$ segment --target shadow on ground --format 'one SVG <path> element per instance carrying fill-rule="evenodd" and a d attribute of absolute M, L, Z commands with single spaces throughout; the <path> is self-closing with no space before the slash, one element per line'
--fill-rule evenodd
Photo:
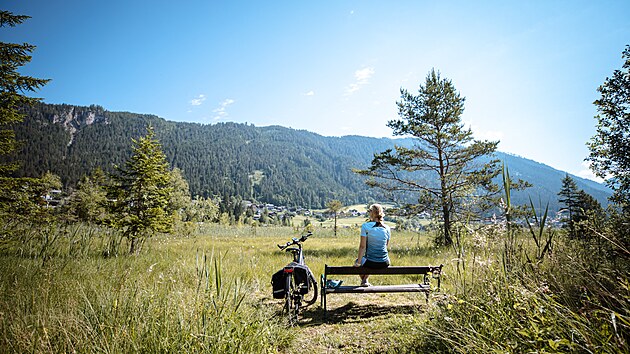
<path fill-rule="evenodd" d="M 359 304 L 349 301 L 346 305 L 328 310 L 325 316 L 324 311 L 321 307 L 305 309 L 301 314 L 300 319 L 300 326 L 316 326 L 324 324 L 340 324 L 358 322 L 373 318 L 390 316 L 396 314 L 416 314 L 424 312 L 423 306 L 417 305 L 386 305 L 364 304 Z"/>

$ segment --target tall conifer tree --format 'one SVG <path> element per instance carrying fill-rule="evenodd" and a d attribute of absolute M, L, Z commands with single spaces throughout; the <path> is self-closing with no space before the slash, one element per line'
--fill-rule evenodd
<path fill-rule="evenodd" d="M 387 125 L 393 129 L 394 136 L 411 136 L 416 142 L 414 147 L 408 148 L 397 146 L 375 155 L 371 165 L 368 169 L 356 172 L 372 177 L 368 182 L 370 186 L 378 187 L 388 192 L 410 192 L 419 194 L 418 210 L 428 210 L 437 215 L 442 223 L 442 239 L 445 246 L 453 243 L 452 233 L 453 223 L 471 211 L 473 207 L 487 207 L 489 193 L 497 193 L 498 187 L 491 181 L 499 172 L 496 160 L 488 159 L 482 164 L 480 158 L 492 155 L 496 149 L 498 141 L 481 141 L 473 140 L 473 134 L 470 128 L 466 128 L 461 120 L 465 99 L 458 93 L 450 80 L 441 78 L 438 72 L 432 69 L 426 78 L 425 85 L 420 85 L 417 96 L 401 88 L 401 101 L 397 102 L 399 119 L 389 121 Z M 424 172 L 420 175 L 415 173 Z"/>
<path fill-rule="evenodd" d="M 168 163 L 154 132 L 152 126 L 147 126 L 147 136 L 132 140 L 134 144 L 132 155 L 123 168 L 118 169 L 118 174 L 114 176 L 115 184 L 113 199 L 115 199 L 113 224 L 122 230 L 124 234 L 130 241 L 130 253 L 134 254 L 140 251 L 140 247 L 145 240 L 156 232 L 171 232 L 174 220 L 170 204 L 173 187 L 171 183 L 171 176 Z"/>
<path fill-rule="evenodd" d="M 17 144 L 12 126 L 13 124 L 21 122 L 24 118 L 20 111 L 25 105 L 31 105 L 41 99 L 26 96 L 27 93 L 36 91 L 45 85 L 50 80 L 21 75 L 17 69 L 30 62 L 32 58 L 31 54 L 36 46 L 26 43 L 20 44 L 0 42 L 0 155 L 10 155 L 16 150 Z M 30 17 L 22 15 L 15 15 L 9 11 L 0 10 L 0 28 L 17 26 Z M 4 177 L 18 166 L 14 163 L 0 164 L 0 177 Z"/>
<path fill-rule="evenodd" d="M 31 105 L 40 100 L 25 95 L 43 87 L 49 80 L 22 75 L 17 71 L 20 67 L 30 62 L 35 46 L 27 43 L 20 44 L 0 42 L 0 158 L 0 208 L 0 212 L 15 216 L 24 216 L 37 209 L 41 191 L 45 189 L 45 181 L 32 178 L 12 178 L 10 174 L 18 168 L 18 161 L 12 161 L 13 154 L 18 147 L 13 126 L 22 121 L 24 117 L 20 112 L 26 105 Z M 15 15 L 8 11 L 0 10 L 0 28 L 9 27 L 15 27 L 31 17 L 22 15 Z"/>

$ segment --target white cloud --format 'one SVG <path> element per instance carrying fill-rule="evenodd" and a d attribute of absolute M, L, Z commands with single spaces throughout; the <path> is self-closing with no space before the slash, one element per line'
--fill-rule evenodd
<path fill-rule="evenodd" d="M 206 99 L 206 97 L 204 94 L 200 94 L 200 95 L 190 101 L 190 104 L 193 106 L 198 106 L 202 104 Z"/>
<path fill-rule="evenodd" d="M 596 176 L 590 168 L 591 162 L 589 161 L 583 161 L 582 164 L 583 169 L 577 172 L 576 175 L 583 178 L 592 180 L 601 183 L 605 181 L 600 177 Z"/>
<path fill-rule="evenodd" d="M 346 90 L 346 95 L 351 95 L 359 90 L 363 86 L 368 84 L 370 79 L 374 74 L 376 70 L 372 67 L 365 67 L 365 68 L 357 70 L 354 74 L 356 81 L 348 86 Z"/>
<path fill-rule="evenodd" d="M 228 116 L 227 107 L 234 103 L 236 101 L 228 98 L 221 102 L 218 108 L 214 109 L 213 112 L 215 115 L 214 120 L 217 120 L 222 119 Z"/>
<path fill-rule="evenodd" d="M 315 94 L 316 93 L 312 90 L 304 94 L 306 96 L 314 96 Z"/>
<path fill-rule="evenodd" d="M 496 130 L 483 130 L 479 127 L 473 124 L 469 121 L 464 121 L 464 124 L 469 126 L 473 133 L 473 137 L 477 140 L 486 140 L 493 141 L 502 140 L 505 136 L 504 132 Z"/>
<path fill-rule="evenodd" d="M 355 73 L 355 79 L 356 77 L 358 83 L 361 84 L 366 84 L 371 77 L 372 77 L 375 72 L 374 68 L 370 67 L 366 67 L 366 68 L 359 70 L 358 69 Z"/>

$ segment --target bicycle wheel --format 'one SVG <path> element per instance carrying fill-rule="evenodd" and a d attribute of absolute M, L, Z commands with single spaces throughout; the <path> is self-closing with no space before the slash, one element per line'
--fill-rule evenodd
<path fill-rule="evenodd" d="M 297 322 L 297 318 L 301 302 L 301 299 L 296 285 L 295 280 L 291 273 L 286 274 L 285 289 L 285 302 L 284 309 L 288 317 L 289 323 L 293 324 L 293 323 Z"/>
<path fill-rule="evenodd" d="M 311 288 L 313 292 L 312 298 L 307 300 L 306 301 L 306 306 L 309 306 L 316 302 L 318 297 L 318 289 L 317 282 L 314 276 L 310 271 L 309 269 L 308 276 L 307 282 L 308 280 L 309 284 L 309 288 Z"/>

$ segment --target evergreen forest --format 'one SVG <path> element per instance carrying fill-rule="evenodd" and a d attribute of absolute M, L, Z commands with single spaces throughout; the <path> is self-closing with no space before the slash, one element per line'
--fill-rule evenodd
<path fill-rule="evenodd" d="M 14 176 L 41 176 L 48 171 L 60 177 L 66 193 L 76 188 L 77 182 L 97 168 L 110 173 L 131 155 L 131 139 L 144 135 L 148 124 L 153 126 L 171 167 L 180 169 L 190 188 L 191 195 L 207 198 L 217 196 L 225 200 L 231 197 L 279 205 L 324 208 L 328 200 L 337 199 L 348 205 L 364 203 L 384 199 L 380 191 L 366 187 L 364 178 L 352 171 L 368 166 L 375 153 L 392 148 L 396 145 L 412 146 L 413 140 L 405 138 L 393 139 L 356 136 L 328 137 L 305 131 L 277 126 L 257 127 L 250 124 L 222 123 L 209 125 L 168 121 L 157 116 L 122 112 L 111 112 L 98 105 L 85 107 L 62 104 L 37 103 L 23 109 L 25 119 L 15 128 L 17 140 L 21 142 L 21 150 L 11 158 L 22 162 Z M 528 204 L 531 197 L 537 206 L 548 204 L 551 211 L 558 211 L 562 207 L 557 198 L 564 172 L 522 157 L 496 152 L 495 156 L 507 165 L 514 176 L 528 182 L 533 186 L 524 191 L 515 191 L 513 197 L 516 204 Z M 603 185 L 573 176 L 579 187 L 605 205 L 611 192 Z M 402 194 L 400 202 L 413 203 L 415 196 Z"/>

